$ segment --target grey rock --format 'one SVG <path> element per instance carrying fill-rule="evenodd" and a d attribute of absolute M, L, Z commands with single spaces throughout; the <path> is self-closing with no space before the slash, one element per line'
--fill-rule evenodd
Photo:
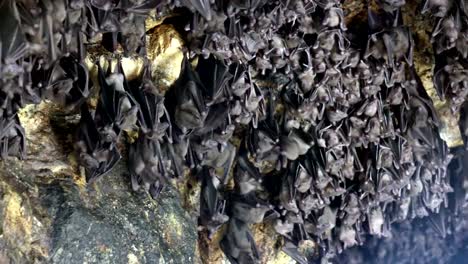
<path fill-rule="evenodd" d="M 184 263 L 197 263 L 198 259 L 196 251 L 197 235 L 196 224 L 181 206 L 179 195 L 174 188 L 168 187 L 161 194 L 158 200 L 154 200 L 146 193 L 132 191 L 125 161 L 121 161 L 109 174 L 89 185 L 85 184 L 84 176 L 79 176 L 73 161 L 71 150 L 66 146 L 74 127 L 73 123 L 66 121 L 71 119 L 51 110 L 45 103 L 28 109 L 21 115 L 31 144 L 25 160 L 9 159 L 0 163 L 0 224 L 0 263 Z M 61 130 L 60 137 L 54 137 L 54 130 Z M 34 126 L 28 126 L 29 120 L 34 120 Z"/>

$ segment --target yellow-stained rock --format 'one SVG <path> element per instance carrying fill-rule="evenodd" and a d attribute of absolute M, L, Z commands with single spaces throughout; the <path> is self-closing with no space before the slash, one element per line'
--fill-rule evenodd
<path fill-rule="evenodd" d="M 213 263 L 221 263 L 226 259 L 220 248 L 219 243 L 221 240 L 225 231 L 225 226 L 222 226 L 213 236 L 210 241 L 208 237 L 208 233 L 204 230 L 198 232 L 198 248 L 201 260 L 204 264 Z"/>
<path fill-rule="evenodd" d="M 280 236 L 275 231 L 270 223 L 262 223 L 260 224 L 254 224 L 251 228 L 255 241 L 260 252 L 262 252 L 261 259 L 261 263 L 272 264 L 283 264 L 294 263 L 292 259 L 288 256 L 281 250 L 282 244 L 282 240 Z"/>
<path fill-rule="evenodd" d="M 174 190 L 168 188 L 162 192 L 160 200 L 156 201 L 143 193 L 136 193 L 131 190 L 124 159 L 111 172 L 92 184 L 87 184 L 84 177 L 79 174 L 77 159 L 73 150 L 73 142 L 80 116 L 73 113 L 65 113 L 58 105 L 45 101 L 38 105 L 28 105 L 19 113 L 20 121 L 24 125 L 27 138 L 27 156 L 21 161 L 13 158 L 0 161 L 0 263 L 157 263 L 158 259 L 164 259 L 169 263 L 176 261 L 191 263 L 197 256 L 195 251 L 196 237 L 196 225 L 181 207 L 178 196 Z"/>
<path fill-rule="evenodd" d="M 413 1 L 404 6 L 403 13 L 405 24 L 408 25 L 415 36 L 417 48 L 414 49 L 414 60 L 415 68 L 428 94 L 431 98 L 434 104 L 434 106 L 441 120 L 440 134 L 442 139 L 445 140 L 449 147 L 454 147 L 462 145 L 463 143 L 458 125 L 459 113 L 455 113 L 450 110 L 449 101 L 442 101 L 437 94 L 433 81 L 434 59 L 434 55 L 430 38 L 430 34 L 433 26 L 429 17 L 420 15 L 416 16 L 414 14 L 418 9 L 418 3 Z"/>
<path fill-rule="evenodd" d="M 184 55 L 182 49 L 184 44 L 182 38 L 173 26 L 163 24 L 152 29 L 147 36 L 148 50 L 148 57 L 151 61 L 152 74 L 155 84 L 163 93 L 173 84 L 180 74 L 182 61 Z"/>
<path fill-rule="evenodd" d="M 152 27 L 146 35 L 147 47 L 147 58 L 151 63 L 153 81 L 160 93 L 164 94 L 180 75 L 182 59 L 184 55 L 182 50 L 184 45 L 183 39 L 173 26 L 164 24 Z M 85 63 L 89 70 L 91 78 L 97 84 L 97 63 L 98 61 L 104 71 L 110 66 L 113 71 L 120 57 L 125 76 L 128 80 L 132 80 L 141 76 L 144 63 L 144 58 L 136 56 L 124 57 L 121 50 L 117 50 L 116 54 L 113 54 L 98 45 L 91 47 L 85 60 Z"/>
<path fill-rule="evenodd" d="M 128 260 L 128 264 L 140 264 L 140 263 L 136 255 L 132 253 L 129 253 L 127 256 Z"/>
<path fill-rule="evenodd" d="M 292 258 L 282 251 L 278 251 L 276 255 L 275 255 L 273 259 L 267 261 L 266 263 L 269 264 L 295 264 L 296 262 L 296 261 L 292 259 Z"/>
<path fill-rule="evenodd" d="M 23 205 L 23 200 L 21 196 L 17 193 L 12 191 L 8 191 L 3 198 L 5 204 L 3 209 L 3 213 L 4 217 L 2 225 L 3 237 L 12 247 L 16 247 L 22 256 L 26 256 L 31 249 L 29 247 L 31 243 L 32 219 L 27 210 Z"/>

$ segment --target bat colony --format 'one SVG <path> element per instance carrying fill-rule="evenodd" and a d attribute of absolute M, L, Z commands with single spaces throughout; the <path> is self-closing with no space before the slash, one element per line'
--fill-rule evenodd
<path fill-rule="evenodd" d="M 338 0 L 88 0 L 0 0 L 0 157 L 25 157 L 25 132 L 16 113 L 26 104 L 36 104 L 45 99 L 59 103 L 71 111 L 81 111 L 81 118 L 75 142 L 76 152 L 86 172 L 87 181 L 103 180 L 122 157 L 116 142 L 123 138 L 123 131 L 138 130 L 138 138 L 128 146 L 128 166 L 133 190 L 145 189 L 155 200 L 171 179 L 180 179 L 188 169 L 201 183 L 199 225 L 211 236 L 225 225 L 220 246 L 231 263 L 259 263 L 261 254 L 255 244 L 249 225 L 257 223 L 271 223 L 278 234 L 284 238 L 283 250 L 299 263 L 326 262 L 350 247 L 363 244 L 374 236 L 389 236 L 393 224 L 428 216 L 436 229 L 444 236 L 450 231 L 445 218 L 465 205 L 463 183 L 454 184 L 454 177 L 463 177 L 463 162 L 457 157 L 458 170 L 447 169 L 453 155 L 439 134 L 441 122 L 415 68 L 413 57 L 415 41 L 400 12 L 405 0 L 379 0 L 374 8 L 369 5 L 366 21 L 358 27 L 345 24 L 342 3 Z M 461 113 L 459 124 L 463 140 L 467 145 L 468 129 L 468 18 L 468 3 L 464 0 L 426 0 L 418 10 L 435 21 L 431 39 L 435 55 L 434 84 L 439 98 L 449 101 L 452 111 Z M 187 38 L 180 76 L 167 93 L 162 94 L 153 83 L 151 64 L 146 55 L 145 20 L 151 10 L 159 16 L 173 12 L 185 15 L 179 28 Z M 104 69 L 97 60 L 98 78 L 93 82 L 84 63 L 88 45 L 97 39 L 104 48 L 113 53 L 109 60 L 126 56 L 138 56 L 144 59 L 143 72 L 139 78 L 128 81 L 119 61 L 114 69 Z M 86 101 L 95 90 L 98 95 L 97 107 L 90 107 Z M 303 250 L 310 241 L 315 246 L 313 250 Z"/>

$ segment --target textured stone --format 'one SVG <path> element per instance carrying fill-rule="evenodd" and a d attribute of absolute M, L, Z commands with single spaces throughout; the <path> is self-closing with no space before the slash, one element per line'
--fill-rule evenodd
<path fill-rule="evenodd" d="M 0 163 L 0 221 L 2 225 L 0 240 L 0 263 L 170 263 L 197 263 L 196 246 L 197 237 L 196 224 L 181 206 L 178 192 L 170 188 L 163 192 L 158 201 L 154 201 L 146 194 L 132 192 L 124 161 L 120 162 L 115 169 L 91 185 L 86 185 L 75 164 L 71 144 L 71 140 L 76 120 L 73 115 L 61 113 L 57 107 L 49 103 L 43 103 L 36 106 L 28 106 L 21 112 L 21 121 L 25 125 L 28 141 L 28 157 L 23 161 L 12 159 Z"/>

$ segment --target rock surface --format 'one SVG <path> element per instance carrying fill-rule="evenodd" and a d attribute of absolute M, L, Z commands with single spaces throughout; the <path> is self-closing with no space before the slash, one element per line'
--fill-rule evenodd
<path fill-rule="evenodd" d="M 196 225 L 180 204 L 179 194 L 173 189 L 164 191 L 158 201 L 152 200 L 148 195 L 133 192 L 130 186 L 124 162 L 120 163 L 112 172 L 91 185 L 85 185 L 83 176 L 78 175 L 72 153 L 70 140 L 75 127 L 72 115 L 65 115 L 52 105 L 46 102 L 36 106 L 28 106 L 20 115 L 28 136 L 28 157 L 23 161 L 11 159 L 0 163 L 0 220 L 2 224 L 0 232 L 0 263 L 189 263 L 197 263 L 196 250 L 197 234 Z"/>

